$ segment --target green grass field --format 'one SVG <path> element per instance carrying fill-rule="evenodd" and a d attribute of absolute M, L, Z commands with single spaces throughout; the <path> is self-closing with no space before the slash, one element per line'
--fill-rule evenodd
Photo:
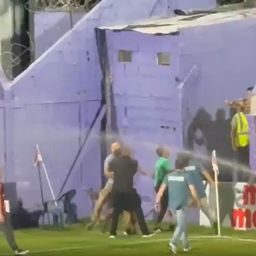
<path fill-rule="evenodd" d="M 29 248 L 31 251 L 29 255 L 60 256 L 69 256 L 74 255 L 78 256 L 87 255 L 109 255 L 113 256 L 120 255 L 127 255 L 131 256 L 140 255 L 150 256 L 161 255 L 169 255 L 168 242 L 171 232 L 164 232 L 153 237 L 149 238 L 142 238 L 139 235 L 126 237 L 120 234 L 116 239 L 109 239 L 108 234 L 104 234 L 97 230 L 87 232 L 82 224 L 60 230 L 54 229 L 32 229 L 16 231 L 16 238 L 19 245 L 23 248 Z M 189 236 L 191 243 L 192 249 L 189 253 L 184 253 L 180 250 L 181 255 L 187 254 L 201 256 L 199 255 L 242 256 L 256 256 L 256 231 L 234 231 L 230 229 L 224 229 L 223 232 L 224 237 L 219 238 L 213 235 L 211 229 L 195 227 L 189 227 Z M 0 243 L 0 255 L 12 255 L 12 253 L 6 244 L 5 240 L 1 236 Z"/>

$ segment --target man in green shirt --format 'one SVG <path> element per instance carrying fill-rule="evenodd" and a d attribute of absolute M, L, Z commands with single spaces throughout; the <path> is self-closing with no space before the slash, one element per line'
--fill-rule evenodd
<path fill-rule="evenodd" d="M 154 183 L 154 188 L 156 193 L 157 193 L 166 176 L 172 169 L 172 165 L 169 159 L 170 154 L 169 150 L 163 147 L 157 147 L 156 152 L 157 156 L 159 157 L 155 164 Z M 161 232 L 161 227 L 160 229 L 159 225 L 162 221 L 166 213 L 168 206 L 168 191 L 166 190 L 161 198 L 160 205 L 160 211 L 158 214 L 154 230 Z"/>

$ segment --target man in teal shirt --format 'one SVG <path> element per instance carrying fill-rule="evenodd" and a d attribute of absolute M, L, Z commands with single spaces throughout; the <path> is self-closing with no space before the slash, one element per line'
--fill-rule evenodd
<path fill-rule="evenodd" d="M 214 186 L 214 182 L 210 174 L 203 166 L 200 162 L 194 159 L 193 158 L 190 154 L 184 154 L 184 155 L 189 163 L 189 165 L 184 169 L 187 174 L 188 175 L 189 175 L 197 191 L 197 192 L 200 202 L 201 207 L 200 208 L 205 215 L 206 215 L 209 220 L 215 231 L 217 234 L 217 230 L 216 219 L 214 211 L 210 209 L 207 198 L 203 181 L 203 178 L 207 178 L 206 179 L 210 186 Z M 193 202 L 189 202 L 190 205 Z"/>
<path fill-rule="evenodd" d="M 168 150 L 166 148 L 162 147 L 157 147 L 156 152 L 159 158 L 156 162 L 155 166 L 154 181 L 154 188 L 156 193 L 157 193 L 167 174 L 171 171 L 172 167 L 172 166 L 168 158 L 169 158 L 170 154 Z M 165 191 L 162 197 L 160 202 L 161 208 L 160 212 L 158 214 L 154 230 L 157 231 L 161 231 L 161 229 L 159 225 L 162 221 L 166 213 L 168 206 L 168 191 Z"/>
<path fill-rule="evenodd" d="M 200 202 L 198 198 L 197 193 L 190 176 L 183 170 L 188 164 L 187 160 L 182 153 L 177 155 L 177 158 L 175 164 L 176 168 L 174 172 L 168 174 L 164 180 L 156 196 L 156 209 L 159 209 L 159 206 L 161 199 L 166 191 L 168 191 L 169 199 L 169 208 L 176 217 L 176 228 L 172 238 L 169 243 L 171 251 L 175 254 L 177 253 L 177 243 L 181 240 L 183 244 L 183 248 L 184 252 L 190 251 L 190 247 L 187 236 L 187 226 L 186 222 L 185 209 L 188 203 L 190 193 L 194 200 L 200 205 Z"/>
<path fill-rule="evenodd" d="M 190 249 L 190 247 L 187 236 L 187 226 L 185 213 L 185 209 L 188 203 L 190 193 L 199 206 L 200 202 L 198 199 L 197 193 L 190 176 L 183 170 L 188 164 L 182 153 L 177 155 L 177 158 L 175 164 L 175 171 L 167 175 L 158 192 L 156 196 L 156 209 L 159 209 L 159 205 L 162 197 L 167 189 L 168 190 L 169 200 L 169 208 L 176 216 L 176 228 L 172 237 L 169 244 L 171 250 L 175 255 L 177 252 L 177 244 L 181 239 L 183 246 L 183 251 L 187 253 Z"/>

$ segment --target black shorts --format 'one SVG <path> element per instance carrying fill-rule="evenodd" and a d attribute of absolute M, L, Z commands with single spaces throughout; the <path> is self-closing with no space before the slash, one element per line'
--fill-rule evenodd
<path fill-rule="evenodd" d="M 249 167 L 249 146 L 244 146 L 246 147 L 238 147 L 237 150 L 238 161 L 240 165 L 247 167 Z"/>
<path fill-rule="evenodd" d="M 121 211 L 133 211 L 141 205 L 141 200 L 139 195 L 135 192 L 128 193 L 118 192 L 113 192 L 113 206 L 114 208 L 118 208 Z"/>

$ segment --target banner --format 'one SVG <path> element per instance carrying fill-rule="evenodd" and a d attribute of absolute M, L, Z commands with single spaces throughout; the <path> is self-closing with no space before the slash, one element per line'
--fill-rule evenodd
<path fill-rule="evenodd" d="M 251 185 L 247 183 L 237 183 L 235 187 L 236 193 L 234 209 L 232 213 L 232 225 L 235 229 L 240 230 L 256 229 L 256 184 Z"/>
<path fill-rule="evenodd" d="M 235 185 L 231 182 L 220 182 L 219 185 L 220 214 L 221 226 L 227 227 L 231 227 L 237 230 L 256 230 L 256 184 L 251 185 L 247 183 L 238 183 Z M 215 192 L 213 187 L 210 188 L 207 184 L 206 192 L 209 204 L 211 210 L 215 210 L 216 206 L 215 197 Z M 209 227 L 210 223 L 206 216 L 200 211 L 200 225 Z"/>

